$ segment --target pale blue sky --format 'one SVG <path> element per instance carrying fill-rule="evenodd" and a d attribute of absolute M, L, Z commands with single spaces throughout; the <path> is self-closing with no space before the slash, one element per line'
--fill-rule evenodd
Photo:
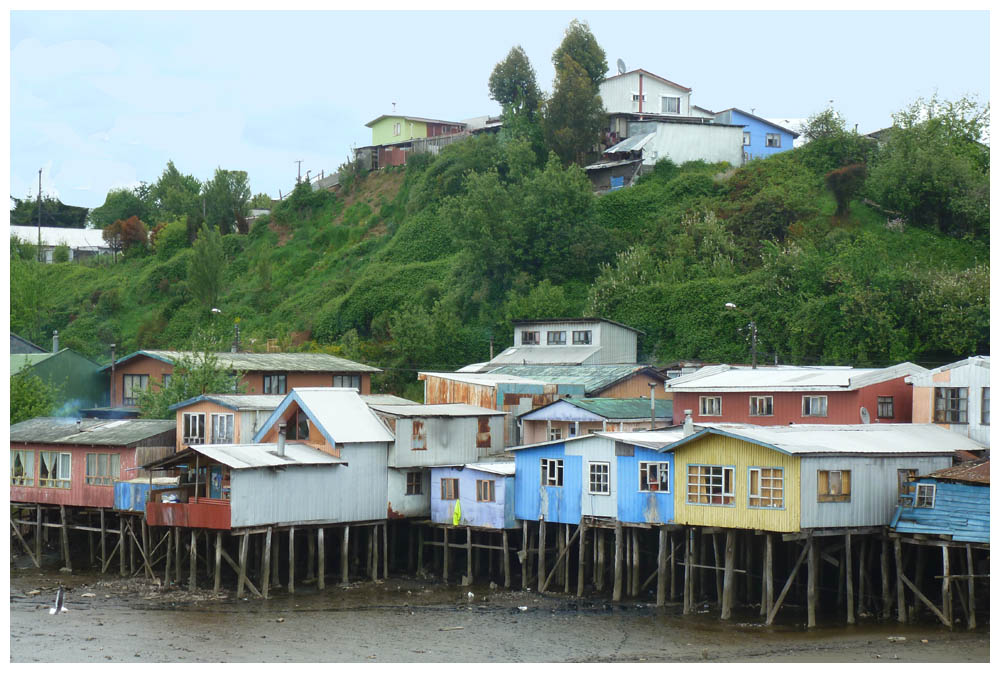
<path fill-rule="evenodd" d="M 206 180 L 217 166 L 248 171 L 253 191 L 274 195 L 293 187 L 298 159 L 304 171 L 336 170 L 354 147 L 371 143 L 365 123 L 393 109 L 409 115 L 455 120 L 500 112 L 488 95 L 487 80 L 492 69 L 516 43 L 525 48 L 543 89 L 550 90 L 554 73 L 550 58 L 571 18 L 586 20 L 608 58 L 613 74 L 617 58 L 693 89 L 692 103 L 712 110 L 739 107 L 765 117 L 805 118 L 825 108 L 829 102 L 863 133 L 889 125 L 891 112 L 935 91 L 946 99 L 971 94 L 984 101 L 989 97 L 989 16 L 987 12 L 649 12 L 245 12 L 17 12 L 10 13 L 11 99 L 11 195 L 22 197 L 37 190 L 37 170 L 43 168 L 43 191 L 57 194 L 65 203 L 89 207 L 100 206 L 109 188 L 155 181 L 170 158 L 181 171 Z"/>

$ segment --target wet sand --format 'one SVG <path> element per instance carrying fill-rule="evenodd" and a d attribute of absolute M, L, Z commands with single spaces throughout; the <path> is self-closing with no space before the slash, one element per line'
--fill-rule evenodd
<path fill-rule="evenodd" d="M 462 587 L 404 577 L 342 586 L 331 584 L 321 593 L 313 585 L 297 586 L 293 596 L 280 589 L 269 601 L 174 589 L 166 590 L 142 580 L 123 580 L 109 576 L 10 570 L 10 662 L 743 662 L 989 662 L 989 627 L 972 632 L 950 631 L 928 623 L 916 626 L 864 623 L 851 627 L 832 625 L 809 630 L 795 621 L 767 628 L 751 610 L 724 624 L 714 610 L 682 618 L 678 604 L 659 609 L 641 601 L 613 605 L 602 597 L 579 599 L 478 586 Z M 68 612 L 54 617 L 48 613 L 60 581 L 65 587 Z"/>

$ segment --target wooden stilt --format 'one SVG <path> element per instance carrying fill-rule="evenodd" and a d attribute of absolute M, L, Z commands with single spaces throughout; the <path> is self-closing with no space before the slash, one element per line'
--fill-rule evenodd
<path fill-rule="evenodd" d="M 546 576 L 546 554 L 545 545 L 546 521 L 539 521 L 538 536 L 538 591 L 543 592 Z"/>
<path fill-rule="evenodd" d="M 639 549 L 640 549 L 639 540 L 639 528 L 632 528 L 632 581 L 631 596 L 636 597 L 640 594 L 641 574 L 641 563 Z"/>
<path fill-rule="evenodd" d="M 725 559 L 722 598 L 721 618 L 725 620 L 730 619 L 732 611 L 734 587 L 734 571 L 736 536 L 735 530 L 729 529 L 726 533 Z"/>
<path fill-rule="evenodd" d="M 307 541 L 307 570 L 306 581 L 308 582 L 315 579 L 315 569 L 316 547 L 316 543 L 311 531 L 307 529 L 305 532 L 305 536 Z"/>
<path fill-rule="evenodd" d="M 967 574 L 969 575 L 968 582 L 968 601 L 969 605 L 968 630 L 976 629 L 975 581 L 975 574 L 972 549 L 970 544 L 966 544 L 966 562 Z"/>
<path fill-rule="evenodd" d="M 871 583 L 866 570 L 866 563 L 868 547 L 868 542 L 866 537 L 862 536 L 860 540 L 859 549 L 858 571 L 857 575 L 858 585 L 857 593 L 854 600 L 855 606 L 855 614 L 860 615 L 864 610 L 865 598 L 866 592 L 871 593 Z M 853 562 L 850 568 L 845 568 L 845 572 L 848 573 L 853 569 Z M 849 625 L 855 622 L 848 620 Z M 848 553 L 845 548 L 845 555 Z"/>
<path fill-rule="evenodd" d="M 602 529 L 595 529 L 596 538 L 595 542 L 597 546 L 596 555 L 597 553 L 597 560 L 595 570 L 595 587 L 597 591 L 603 592 L 605 587 L 606 573 L 606 557 L 605 546 L 606 532 Z"/>
<path fill-rule="evenodd" d="M 341 580 L 342 584 L 347 584 L 349 579 L 349 547 L 350 525 L 344 525 L 343 532 L 341 550 L 341 559 L 340 563 L 341 567 Z"/>
<path fill-rule="evenodd" d="M 173 555 L 173 536 L 170 529 L 166 529 L 166 540 L 167 544 L 164 575 L 164 587 L 169 586 L 171 573 L 171 563 Z"/>
<path fill-rule="evenodd" d="M 674 544 L 673 535 L 668 532 L 667 535 L 669 548 L 670 548 L 669 560 L 670 564 L 670 596 L 672 601 L 675 601 L 677 597 L 677 575 L 676 571 L 677 565 L 676 561 L 677 551 L 677 545 Z"/>
<path fill-rule="evenodd" d="M 127 575 L 126 568 L 125 547 L 127 543 L 127 540 L 125 532 L 125 520 L 123 515 L 119 514 L 119 568 L 120 576 L 124 577 Z"/>
<path fill-rule="evenodd" d="M 443 533 L 443 580 L 447 585 L 449 572 L 449 556 L 448 533 L 448 526 L 446 525 L 442 527 Z"/>
<path fill-rule="evenodd" d="M 141 528 L 141 535 L 142 555 L 145 560 L 152 561 L 149 557 L 151 549 L 150 546 L 150 539 L 148 526 L 144 518 L 140 522 Z M 151 580 L 155 578 L 150 563 L 145 564 L 147 578 Z"/>
<path fill-rule="evenodd" d="M 61 542 L 64 560 L 64 567 L 72 571 L 72 563 L 70 555 L 68 533 L 68 528 L 65 507 L 64 505 L 60 505 L 60 513 L 61 525 L 60 530 Z"/>
<path fill-rule="evenodd" d="M 914 593 L 915 597 L 921 601 L 945 626 L 951 627 L 951 623 L 943 613 L 921 592 L 919 588 L 904 575 L 901 575 L 903 583 Z"/>
<path fill-rule="evenodd" d="M 88 530 L 87 535 L 88 540 L 89 562 L 91 568 L 95 563 L 95 552 L 94 533 Z M 88 527 L 93 527 L 91 514 L 87 512 L 87 523 Z"/>
<path fill-rule="evenodd" d="M 378 580 L 379 576 L 379 525 L 371 525 L 371 532 L 372 566 L 372 580 Z"/>
<path fill-rule="evenodd" d="M 288 574 L 288 592 L 292 595 L 295 591 L 295 527 L 290 527 L 288 536 L 289 538 L 289 551 Z"/>
<path fill-rule="evenodd" d="M 502 530 L 503 563 L 504 587 L 508 590 L 511 586 L 510 557 L 508 533 L 507 529 Z"/>
<path fill-rule="evenodd" d="M 664 606 L 666 601 L 666 589 L 667 579 L 666 575 L 667 569 L 667 555 L 668 535 L 665 527 L 660 527 L 658 533 L 659 538 L 657 564 L 657 578 L 656 605 L 660 607 Z"/>
<path fill-rule="evenodd" d="M 522 523 L 522 549 L 519 556 L 521 563 L 521 570 L 522 590 L 528 589 L 530 571 L 529 538 L 528 522 L 525 519 Z"/>
<path fill-rule="evenodd" d="M 269 596 L 271 569 L 272 539 L 273 531 L 273 527 L 268 527 L 264 535 L 264 548 L 262 554 L 262 562 L 263 566 L 261 576 L 261 592 L 266 600 Z M 217 550 L 220 548 L 217 541 Z"/>
<path fill-rule="evenodd" d="M 383 560 L 383 579 L 388 578 L 390 557 L 389 552 L 389 533 L 388 522 L 382 524 L 383 533 L 382 537 L 383 543 L 383 552 L 382 556 Z"/>
<path fill-rule="evenodd" d="M 906 624 L 907 620 L 907 616 L 905 604 L 905 597 L 903 567 L 901 544 L 898 538 L 894 540 L 897 594 L 897 622 Z"/>
<path fill-rule="evenodd" d="M 723 581 L 722 570 L 723 564 L 719 556 L 718 537 L 718 533 L 712 533 L 713 563 L 715 567 L 716 600 L 716 604 L 721 606 L 723 599 Z"/>
<path fill-rule="evenodd" d="M 217 530 L 216 534 L 215 545 L 214 568 L 213 567 L 214 574 L 213 591 L 217 593 L 221 590 L 221 572 L 222 550 L 222 532 Z M 264 571 L 265 579 L 262 581 L 266 582 L 266 570 Z M 270 549 L 266 549 L 265 555 L 269 553 Z M 264 563 L 266 569 L 267 558 L 265 558 Z"/>
<path fill-rule="evenodd" d="M 196 549 L 197 549 L 196 534 L 196 530 L 192 528 L 190 536 L 189 561 L 189 591 L 196 591 L 197 556 Z M 244 540 L 246 540 L 246 536 L 244 536 Z"/>
<path fill-rule="evenodd" d="M 279 567 L 280 551 L 280 533 L 272 531 L 270 563 L 270 589 L 275 589 L 280 587 L 280 571 Z"/>
<path fill-rule="evenodd" d="M 99 513 L 100 517 L 100 559 L 102 568 L 104 568 L 107 560 L 106 545 L 106 533 L 105 512 L 104 508 L 100 508 Z"/>
<path fill-rule="evenodd" d="M 128 545 L 129 549 L 129 568 L 130 576 L 134 577 L 136 573 L 136 564 L 135 553 L 136 549 L 135 536 L 133 531 L 134 517 L 130 516 L 127 521 L 127 528 L 129 535 Z"/>
<path fill-rule="evenodd" d="M 614 567 L 613 601 L 620 601 L 622 597 L 622 575 L 624 536 L 623 528 L 621 521 L 615 521 L 615 544 Z"/>
<path fill-rule="evenodd" d="M 845 562 L 846 594 L 847 624 L 855 624 L 855 619 L 853 583 L 853 566 L 852 543 L 852 534 L 849 532 L 845 534 Z"/>
<path fill-rule="evenodd" d="M 320 527 L 317 532 L 318 561 L 317 587 L 321 590 L 325 589 L 325 533 L 324 528 Z"/>
<path fill-rule="evenodd" d="M 472 535 L 471 527 L 466 526 L 466 531 L 466 571 L 466 575 L 463 579 L 463 586 L 471 585 L 473 581 L 473 558 Z"/>
<path fill-rule="evenodd" d="M 764 568 L 763 572 L 764 578 L 764 588 L 762 602 L 762 615 L 768 616 L 773 608 L 774 600 L 773 567 L 773 534 L 767 533 L 765 537 L 765 549 Z"/>
<path fill-rule="evenodd" d="M 422 526 L 416 530 L 417 536 L 416 565 L 416 570 L 418 577 L 423 575 L 424 535 L 424 530 Z"/>
<path fill-rule="evenodd" d="M 562 573 L 564 578 L 563 589 L 563 593 L 568 594 L 570 589 L 570 552 L 571 548 L 570 535 L 570 524 L 563 524 L 563 548 L 565 555 L 562 565 Z M 578 527 L 577 533 L 580 531 Z"/>
<path fill-rule="evenodd" d="M 174 544 L 175 566 L 175 575 L 177 584 L 179 587 L 182 580 L 182 562 L 183 558 L 182 554 L 181 531 L 180 527 L 174 527 Z"/>
<path fill-rule="evenodd" d="M 580 534 L 578 553 L 577 588 L 577 597 L 582 597 L 584 592 L 586 564 L 586 537 L 587 529 L 585 521 L 582 520 L 578 526 L 578 531 Z"/>
<path fill-rule="evenodd" d="M 882 619 L 888 619 L 891 614 L 890 589 L 889 580 L 889 548 L 888 537 L 883 533 L 881 540 L 881 552 L 880 559 L 881 581 L 882 606 L 881 615 Z"/>
<path fill-rule="evenodd" d="M 684 550 L 685 554 L 684 573 L 683 602 L 683 614 L 689 614 L 693 612 L 694 599 L 693 595 L 694 579 L 693 557 L 694 539 L 694 531 L 692 527 L 685 530 L 685 539 Z"/>
<path fill-rule="evenodd" d="M 37 567 L 41 567 L 42 548 L 43 536 L 43 509 L 41 503 L 36 506 L 36 527 L 34 544 L 35 548 L 35 556 Z"/>
<path fill-rule="evenodd" d="M 573 544 L 579 533 L 579 528 L 563 547 L 553 564 L 552 568 L 541 587 L 540 593 L 545 591 L 554 577 L 560 573 L 561 564 L 566 558 L 567 560 Z"/>
<path fill-rule="evenodd" d="M 237 594 L 237 598 L 242 598 L 245 585 L 247 581 L 246 572 L 246 565 L 248 549 L 248 534 L 243 534 L 240 541 L 238 571 Z"/>
<path fill-rule="evenodd" d="M 767 616 L 766 625 L 771 625 L 786 596 L 793 584 L 799 569 L 809 552 L 810 547 L 807 543 L 803 547 L 796 561 L 782 590 L 775 601 Z"/>
<path fill-rule="evenodd" d="M 941 590 L 942 598 L 942 613 L 948 623 L 949 627 L 953 627 L 952 597 L 951 588 L 950 565 L 950 548 L 946 545 L 941 545 L 942 557 L 942 586 Z"/>
<path fill-rule="evenodd" d="M 812 628 L 816 626 L 816 607 L 818 571 L 818 555 L 816 552 L 816 544 L 815 539 L 810 535 L 807 542 L 808 550 L 808 576 L 807 595 L 807 627 Z"/>

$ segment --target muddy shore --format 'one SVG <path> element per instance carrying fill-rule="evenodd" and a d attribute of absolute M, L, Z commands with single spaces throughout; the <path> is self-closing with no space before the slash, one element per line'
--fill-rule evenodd
<path fill-rule="evenodd" d="M 10 662 L 22 662 L 740 662 L 989 662 L 989 629 L 950 632 L 930 624 L 911 626 L 865 623 L 850 627 L 830 625 L 807 631 L 801 624 L 792 622 L 765 628 L 751 610 L 724 624 L 713 610 L 682 618 L 677 604 L 658 609 L 646 603 L 627 602 L 616 606 L 604 599 L 546 596 L 488 586 L 461 587 L 408 577 L 327 587 L 322 593 L 307 584 L 291 595 L 279 590 L 271 600 L 237 599 L 231 594 L 165 589 L 142 580 L 124 580 L 108 576 L 11 569 L 10 584 Z M 54 617 L 48 613 L 60 582 L 65 586 L 68 612 Z"/>

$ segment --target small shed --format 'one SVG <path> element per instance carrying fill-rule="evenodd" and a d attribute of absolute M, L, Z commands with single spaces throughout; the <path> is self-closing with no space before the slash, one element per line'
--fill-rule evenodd
<path fill-rule="evenodd" d="M 957 464 L 919 477 L 905 483 L 891 526 L 895 533 L 944 536 L 955 542 L 990 542 L 990 501 L 989 458 Z"/>
<path fill-rule="evenodd" d="M 178 451 L 191 444 L 205 444 L 248 443 L 264 422 L 286 397 L 282 395 L 205 394 L 174 404 L 168 408 L 176 412 Z"/>
<path fill-rule="evenodd" d="M 672 400 L 656 399 L 651 404 L 650 397 L 621 399 L 613 398 L 564 398 L 523 414 L 519 418 L 522 428 L 522 435 L 526 444 L 573 437 L 598 432 L 626 431 L 648 429 L 654 417 L 659 428 L 670 425 L 673 421 Z"/>
<path fill-rule="evenodd" d="M 514 461 L 487 462 L 435 467 L 431 468 L 431 520 L 436 523 L 498 529 L 513 529 L 517 527 L 514 508 Z"/>

